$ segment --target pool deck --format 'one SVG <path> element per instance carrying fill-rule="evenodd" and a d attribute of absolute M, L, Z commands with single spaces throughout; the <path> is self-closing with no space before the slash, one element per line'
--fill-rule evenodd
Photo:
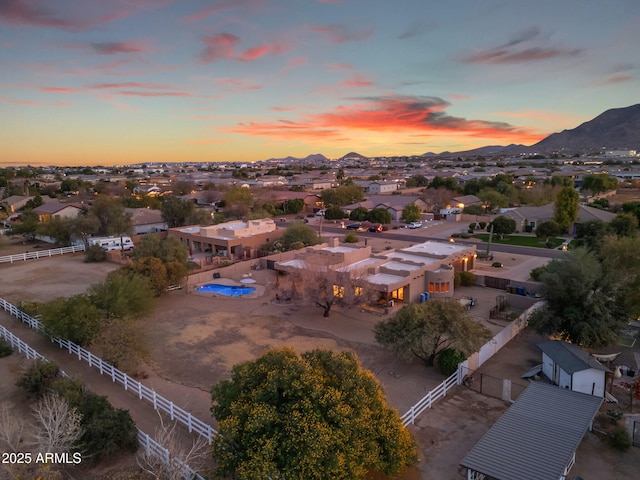
<path fill-rule="evenodd" d="M 227 278 L 218 278 L 214 280 L 201 283 L 195 286 L 192 293 L 202 296 L 211 296 L 217 298 L 223 298 L 232 300 L 245 299 L 253 299 L 262 297 L 265 293 L 265 286 L 257 283 L 249 284 L 244 284 L 235 280 Z M 250 293 L 238 296 L 231 296 L 209 292 L 200 292 L 196 290 L 200 285 L 215 284 L 227 286 L 246 287 L 256 288 Z"/>

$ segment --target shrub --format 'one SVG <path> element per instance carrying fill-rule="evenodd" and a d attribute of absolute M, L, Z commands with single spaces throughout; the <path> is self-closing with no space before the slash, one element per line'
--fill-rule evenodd
<path fill-rule="evenodd" d="M 344 241 L 346 243 L 356 243 L 359 241 L 358 236 L 354 233 L 351 232 L 346 235 Z"/>
<path fill-rule="evenodd" d="M 471 286 L 475 285 L 475 276 L 473 273 L 469 272 L 460 272 L 460 284 L 463 286 Z"/>
<path fill-rule="evenodd" d="M 477 223 L 475 222 L 471 223 L 470 223 L 468 228 L 469 228 L 471 234 L 477 227 Z"/>
<path fill-rule="evenodd" d="M 631 445 L 631 441 L 628 432 L 624 426 L 620 426 L 615 428 L 608 438 L 610 445 L 614 448 L 621 451 L 627 451 Z"/>
<path fill-rule="evenodd" d="M 503 266 L 501 262 L 494 262 L 493 264 L 492 262 L 492 267 L 497 268 L 501 268 Z"/>
<path fill-rule="evenodd" d="M 532 225 L 526 225 L 525 227 L 525 231 L 526 233 L 530 233 L 534 230 L 533 229 Z"/>
<path fill-rule="evenodd" d="M 21 387 L 29 393 L 41 397 L 49 388 L 52 382 L 57 378 L 59 371 L 57 364 L 38 359 L 30 363 L 30 364 L 25 370 L 19 380 L 17 381 L 16 386 Z"/>
<path fill-rule="evenodd" d="M 619 420 L 623 419 L 623 414 L 622 410 L 618 408 L 619 409 L 608 409 L 606 413 L 612 424 L 617 424 Z"/>
<path fill-rule="evenodd" d="M 12 348 L 6 343 L 4 341 L 0 340 L 0 358 L 6 357 L 12 354 L 13 352 Z"/>
<path fill-rule="evenodd" d="M 483 230 L 486 228 L 487 224 L 487 222 L 482 221 L 478 223 L 480 229 Z"/>
<path fill-rule="evenodd" d="M 462 281 L 460 272 L 456 272 L 454 275 L 454 288 L 458 288 L 461 284 Z"/>
<path fill-rule="evenodd" d="M 474 230 L 472 229 L 468 229 L 467 233 L 469 234 L 473 234 L 474 232 Z"/>
<path fill-rule="evenodd" d="M 454 233 L 449 236 L 452 238 L 458 238 L 462 235 L 458 233 Z"/>
<path fill-rule="evenodd" d="M 471 235 L 469 233 L 465 232 L 462 233 L 458 236 L 463 239 L 467 239 L 471 238 Z"/>
<path fill-rule="evenodd" d="M 536 281 L 540 281 L 542 275 L 547 271 L 547 267 L 545 266 L 541 266 L 533 269 L 530 273 L 531 278 Z"/>
<path fill-rule="evenodd" d="M 84 261 L 88 263 L 93 262 L 101 262 L 106 260 L 106 250 L 101 247 L 102 246 L 96 245 L 89 245 L 85 250 L 85 259 Z"/>
<path fill-rule="evenodd" d="M 458 364 L 466 359 L 466 355 L 462 352 L 453 348 L 446 348 L 441 351 L 438 355 L 438 366 L 439 370 L 443 375 L 448 376 L 452 375 L 457 369 Z"/>

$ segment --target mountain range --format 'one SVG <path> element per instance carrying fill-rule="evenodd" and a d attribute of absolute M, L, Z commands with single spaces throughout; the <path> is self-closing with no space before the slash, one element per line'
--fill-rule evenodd
<path fill-rule="evenodd" d="M 511 155 L 560 152 L 571 155 L 577 153 L 596 153 L 605 149 L 610 150 L 640 150 L 640 103 L 628 107 L 611 109 L 584 123 L 575 128 L 552 134 L 535 144 L 530 146 L 515 144 L 504 146 L 497 145 L 487 146 L 465 151 L 436 153 L 428 152 L 422 156 L 436 156 Z M 303 158 L 289 157 L 269 160 L 288 162 L 303 162 L 328 161 L 327 157 L 321 154 L 313 154 Z M 352 160 L 367 159 L 367 157 L 355 152 L 349 152 L 339 160 Z"/>

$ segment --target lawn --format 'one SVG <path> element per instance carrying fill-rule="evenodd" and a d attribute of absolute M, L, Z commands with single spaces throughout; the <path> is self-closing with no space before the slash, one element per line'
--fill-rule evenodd
<path fill-rule="evenodd" d="M 503 239 L 500 239 L 498 235 L 494 234 L 492 239 L 492 243 L 499 244 L 515 245 L 522 246 L 540 248 L 545 248 L 545 239 L 540 238 L 533 236 L 505 235 Z M 552 243 L 552 248 L 558 248 L 565 240 L 561 238 L 551 238 L 548 240 Z M 482 233 L 478 234 L 472 235 L 473 238 L 477 238 L 487 243 L 490 234 Z"/>

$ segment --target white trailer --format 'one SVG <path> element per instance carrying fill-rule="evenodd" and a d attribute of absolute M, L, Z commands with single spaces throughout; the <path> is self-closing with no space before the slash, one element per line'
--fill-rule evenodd
<path fill-rule="evenodd" d="M 122 250 L 126 251 L 134 248 L 134 244 L 132 240 L 129 236 L 125 236 L 121 237 L 93 237 L 88 239 L 89 245 L 98 245 L 104 249 L 108 251 L 117 250 Z"/>

